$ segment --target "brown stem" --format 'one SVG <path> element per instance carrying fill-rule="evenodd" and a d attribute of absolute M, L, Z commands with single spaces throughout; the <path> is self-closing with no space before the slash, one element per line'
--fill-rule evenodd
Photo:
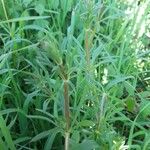
<path fill-rule="evenodd" d="M 64 85 L 64 109 L 66 124 L 66 131 L 70 130 L 69 129 L 70 123 L 70 119 L 69 104 L 69 90 L 68 79 L 67 75 L 65 71 L 65 69 L 63 65 L 58 66 L 60 67 L 61 75 L 62 80 L 63 78 L 64 83 L 63 87 Z"/>
<path fill-rule="evenodd" d="M 61 64 L 62 65 L 59 65 L 60 72 L 60 76 L 64 82 L 63 89 L 64 87 L 64 115 L 66 123 L 65 132 L 65 150 L 69 150 L 69 140 L 70 132 L 69 134 L 70 122 L 70 117 L 69 102 L 69 90 L 68 77 L 68 73 L 67 75 L 65 67 Z"/>
<path fill-rule="evenodd" d="M 90 29 L 86 29 L 85 34 L 85 39 L 84 46 L 86 54 L 87 69 L 89 73 L 90 71 L 91 73 L 91 68 L 90 59 L 91 55 L 90 52 L 91 54 L 90 50 L 92 47 L 93 40 L 95 32 L 93 31 L 89 28 Z"/>

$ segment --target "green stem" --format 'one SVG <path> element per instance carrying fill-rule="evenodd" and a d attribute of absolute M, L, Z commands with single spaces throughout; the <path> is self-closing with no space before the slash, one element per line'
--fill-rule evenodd
<path fill-rule="evenodd" d="M 100 126 L 102 119 L 104 116 L 104 107 L 107 95 L 105 94 L 107 93 L 103 93 L 100 106 L 98 115 L 98 119 L 97 130 L 99 133 Z"/>
<path fill-rule="evenodd" d="M 64 80 L 64 109 L 65 113 L 66 125 L 66 131 L 70 130 L 69 129 L 70 123 L 70 118 L 69 105 L 69 88 L 68 81 L 66 80 Z"/>
<path fill-rule="evenodd" d="M 69 138 L 70 134 L 71 133 L 67 132 L 65 134 L 65 150 L 69 150 Z"/>
<path fill-rule="evenodd" d="M 5 16 L 6 20 L 9 20 L 6 9 L 5 5 L 4 0 L 1 0 L 2 5 Z M 10 24 L 8 22 L 8 26 L 11 31 L 11 29 Z"/>
<path fill-rule="evenodd" d="M 90 68 L 90 49 L 89 36 L 89 30 L 88 28 L 85 32 L 85 46 L 86 56 L 87 68 Z"/>

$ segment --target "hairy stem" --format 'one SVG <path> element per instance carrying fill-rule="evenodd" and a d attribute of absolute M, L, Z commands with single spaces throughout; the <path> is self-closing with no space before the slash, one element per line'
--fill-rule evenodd
<path fill-rule="evenodd" d="M 66 80 L 64 80 L 64 109 L 65 113 L 66 125 L 66 131 L 70 130 L 69 129 L 70 123 L 70 118 L 69 105 L 69 88 L 68 81 Z"/>
<path fill-rule="evenodd" d="M 69 103 L 69 89 L 68 80 L 64 80 L 64 110 L 66 123 L 66 127 L 65 140 L 65 150 L 69 150 L 69 134 L 70 122 L 70 118 Z"/>
<path fill-rule="evenodd" d="M 104 116 L 104 107 L 107 95 L 105 94 L 107 93 L 103 93 L 100 106 L 98 116 L 98 125 L 97 130 L 99 131 L 101 121 Z"/>
<path fill-rule="evenodd" d="M 90 66 L 90 47 L 89 34 L 89 30 L 88 28 L 85 32 L 85 46 L 86 56 L 87 68 L 91 67 Z"/>
<path fill-rule="evenodd" d="M 65 150 L 69 150 L 69 138 L 70 134 L 71 133 L 67 132 L 65 134 Z"/>

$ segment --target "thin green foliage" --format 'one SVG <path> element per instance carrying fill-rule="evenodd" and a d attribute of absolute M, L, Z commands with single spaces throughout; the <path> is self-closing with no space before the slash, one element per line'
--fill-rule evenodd
<path fill-rule="evenodd" d="M 24 149 L 37 150 L 59 150 L 63 149 L 68 150 L 120 150 L 131 149 L 148 150 L 150 147 L 150 134 L 149 130 L 150 124 L 150 109 L 149 97 L 150 87 L 149 77 L 150 73 L 149 56 L 149 40 L 150 4 L 149 0 L 124 1 L 118 0 L 35 0 L 7 1 L 1 0 L 0 11 L 0 150 L 16 149 L 20 150 Z"/>

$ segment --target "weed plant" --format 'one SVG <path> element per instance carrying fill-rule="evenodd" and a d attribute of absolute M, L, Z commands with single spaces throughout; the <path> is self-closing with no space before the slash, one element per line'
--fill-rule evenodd
<path fill-rule="evenodd" d="M 121 0 L 0 0 L 0 150 L 101 150 L 150 150 L 150 84 L 149 80 L 150 70 L 150 45 L 149 41 L 150 35 L 150 0 L 137 0 L 133 1 Z"/>

